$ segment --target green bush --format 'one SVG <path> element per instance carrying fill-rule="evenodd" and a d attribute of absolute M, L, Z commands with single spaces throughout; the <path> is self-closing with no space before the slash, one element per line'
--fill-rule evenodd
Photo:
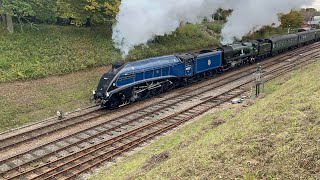
<path fill-rule="evenodd" d="M 260 39 L 264 39 L 269 38 L 273 36 L 284 35 L 282 34 L 287 34 L 287 29 L 283 29 L 279 27 L 276 28 L 268 26 L 266 26 L 264 27 L 258 31 L 254 33 L 252 33 L 249 35 L 243 38 L 245 40 Z"/>
<path fill-rule="evenodd" d="M 220 34 L 223 27 L 223 23 L 207 23 L 208 29 L 212 30 L 213 31 L 218 34 Z"/>

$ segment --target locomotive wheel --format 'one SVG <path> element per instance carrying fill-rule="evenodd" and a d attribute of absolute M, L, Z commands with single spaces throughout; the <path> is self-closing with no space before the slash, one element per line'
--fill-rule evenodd
<path fill-rule="evenodd" d="M 190 85 L 191 81 L 190 83 L 190 79 L 184 78 L 186 79 L 182 79 L 180 82 L 180 86 L 183 87 Z"/>
<path fill-rule="evenodd" d="M 205 77 L 205 73 L 201 73 L 201 74 L 196 75 L 195 82 L 202 81 L 203 81 Z"/>
<path fill-rule="evenodd" d="M 175 87 L 175 83 L 173 82 L 166 82 L 163 86 L 163 90 L 166 92 L 173 90 Z"/>
<path fill-rule="evenodd" d="M 186 82 L 185 81 L 185 86 L 187 86 L 191 85 L 194 81 L 192 78 L 188 78 Z"/>
<path fill-rule="evenodd" d="M 112 100 L 110 103 L 109 108 L 112 110 L 119 108 L 120 104 L 117 100 Z"/>
<path fill-rule="evenodd" d="M 210 79 L 212 77 L 216 77 L 219 73 L 218 74 L 219 69 L 215 69 L 209 72 L 211 74 Z"/>
<path fill-rule="evenodd" d="M 213 76 L 213 73 L 210 71 L 206 72 L 205 73 L 205 77 L 204 75 L 205 79 L 207 79 Z"/>
<path fill-rule="evenodd" d="M 160 87 L 152 89 L 150 91 L 151 96 L 155 96 L 161 94 L 163 90 L 163 86 L 160 86 Z"/>
<path fill-rule="evenodd" d="M 148 90 L 144 90 L 146 91 L 140 92 L 138 96 L 139 96 L 138 100 L 141 101 L 142 101 L 150 97 L 150 91 Z"/>
<path fill-rule="evenodd" d="M 203 76 L 199 74 L 198 74 L 194 76 L 190 78 L 189 77 L 186 83 L 186 87 L 187 86 L 192 84 L 203 80 L 202 76 L 203 78 Z"/>
<path fill-rule="evenodd" d="M 219 68 L 217 72 L 217 74 L 221 74 L 227 71 L 228 70 L 222 69 L 224 68 Z"/>

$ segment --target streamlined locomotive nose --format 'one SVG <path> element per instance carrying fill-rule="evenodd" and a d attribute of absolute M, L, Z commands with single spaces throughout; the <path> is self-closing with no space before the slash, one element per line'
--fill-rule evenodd
<path fill-rule="evenodd" d="M 95 99 L 103 99 L 103 95 L 102 92 L 96 92 L 94 96 L 95 96 Z"/>
<path fill-rule="evenodd" d="M 98 102 L 105 102 L 109 100 L 110 96 L 109 91 L 110 91 L 110 87 L 116 74 L 115 74 L 112 70 L 107 73 L 104 74 L 101 78 L 96 91 L 95 90 L 93 94 L 94 99 Z"/>

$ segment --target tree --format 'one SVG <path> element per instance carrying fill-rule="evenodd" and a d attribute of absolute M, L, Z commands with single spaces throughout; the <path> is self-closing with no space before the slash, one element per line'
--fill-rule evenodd
<path fill-rule="evenodd" d="M 19 21 L 20 22 L 22 17 L 23 17 L 35 14 L 34 13 L 31 6 L 28 2 L 20 0 L 2 0 L 0 8 L 0 14 L 2 14 L 2 17 L 5 17 L 6 24 L 5 25 L 9 33 L 13 33 L 14 31 L 13 22 L 12 17 L 16 17 Z"/>
<path fill-rule="evenodd" d="M 58 15 L 57 12 L 57 1 L 55 0 L 28 0 L 30 5 L 32 6 L 32 9 L 34 13 L 34 18 L 38 21 L 48 23 L 55 23 Z"/>
<path fill-rule="evenodd" d="M 119 13 L 120 9 L 121 0 L 98 0 L 87 0 L 88 4 L 85 6 L 85 10 L 92 13 L 96 18 L 98 21 L 100 20 L 114 21 L 117 14 Z"/>
<path fill-rule="evenodd" d="M 305 11 L 308 12 L 312 13 L 316 13 L 318 11 L 314 8 L 306 8 Z"/>
<path fill-rule="evenodd" d="M 120 10 L 121 0 L 113 0 L 111 1 L 105 2 L 104 5 L 105 13 L 110 16 L 114 18 L 115 18 L 117 14 L 118 14 Z"/>
<path fill-rule="evenodd" d="M 86 22 L 86 25 L 90 25 L 92 22 L 97 23 L 114 22 L 115 18 L 119 11 L 121 0 L 0 0 L 0 17 L 7 30 L 11 33 L 15 32 L 14 31 L 13 26 L 13 21 L 20 23 L 22 29 L 23 24 L 28 23 L 32 25 L 34 22 L 47 23 L 53 23 L 57 21 L 61 22 L 65 22 L 69 24 L 75 24 L 79 26 Z"/>
<path fill-rule="evenodd" d="M 1 11 L 2 7 L 2 0 L 0 0 L 0 13 L 1 19 L 0 20 L 4 23 L 2 24 L 6 24 L 6 20 L 5 13 L 4 15 Z"/>
<path fill-rule="evenodd" d="M 86 19 L 90 17 L 90 14 L 87 13 L 84 9 L 84 8 L 87 4 L 87 0 L 57 0 L 57 12 L 59 17 L 65 19 L 74 19 L 76 23 L 83 23 Z"/>
<path fill-rule="evenodd" d="M 61 18 L 68 19 L 70 18 L 75 24 L 80 25 L 85 22 L 89 20 L 95 23 L 114 22 L 115 18 L 119 11 L 121 0 L 57 0 L 58 9 L 58 13 Z"/>
<path fill-rule="evenodd" d="M 42 22 L 51 23 L 56 21 L 57 13 L 57 1 L 53 0 L 0 0 L 0 13 L 4 23 L 7 29 L 10 33 L 13 33 L 13 20 L 12 20 L 14 17 L 14 20 L 19 22 L 22 30 L 22 25 L 26 22 L 32 25 L 35 20 Z"/>
<path fill-rule="evenodd" d="M 221 21 L 219 20 L 226 21 L 227 19 L 227 17 L 231 15 L 232 11 L 233 10 L 228 9 L 230 10 L 224 10 L 220 8 L 219 8 L 215 14 L 213 16 L 214 20 Z"/>
<path fill-rule="evenodd" d="M 289 14 L 283 15 L 280 17 L 281 22 L 281 26 L 285 28 L 291 27 L 292 28 L 297 28 L 301 27 L 304 21 L 304 17 L 303 16 L 300 12 L 296 11 L 291 11 Z"/>
<path fill-rule="evenodd" d="M 313 14 L 315 16 L 320 16 L 320 11 L 318 11 Z"/>
<path fill-rule="evenodd" d="M 5 26 L 6 22 L 6 18 L 4 13 L 3 15 L 2 8 L 2 0 L 0 0 L 0 22 L 2 22 Z"/>

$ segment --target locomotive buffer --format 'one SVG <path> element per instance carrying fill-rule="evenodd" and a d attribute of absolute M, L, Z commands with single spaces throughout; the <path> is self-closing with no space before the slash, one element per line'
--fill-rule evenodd
<path fill-rule="evenodd" d="M 262 67 L 258 62 L 256 72 L 254 73 L 255 77 L 255 95 L 257 98 L 262 91 L 263 94 L 265 86 L 265 82 L 263 78 L 263 74 Z"/>

